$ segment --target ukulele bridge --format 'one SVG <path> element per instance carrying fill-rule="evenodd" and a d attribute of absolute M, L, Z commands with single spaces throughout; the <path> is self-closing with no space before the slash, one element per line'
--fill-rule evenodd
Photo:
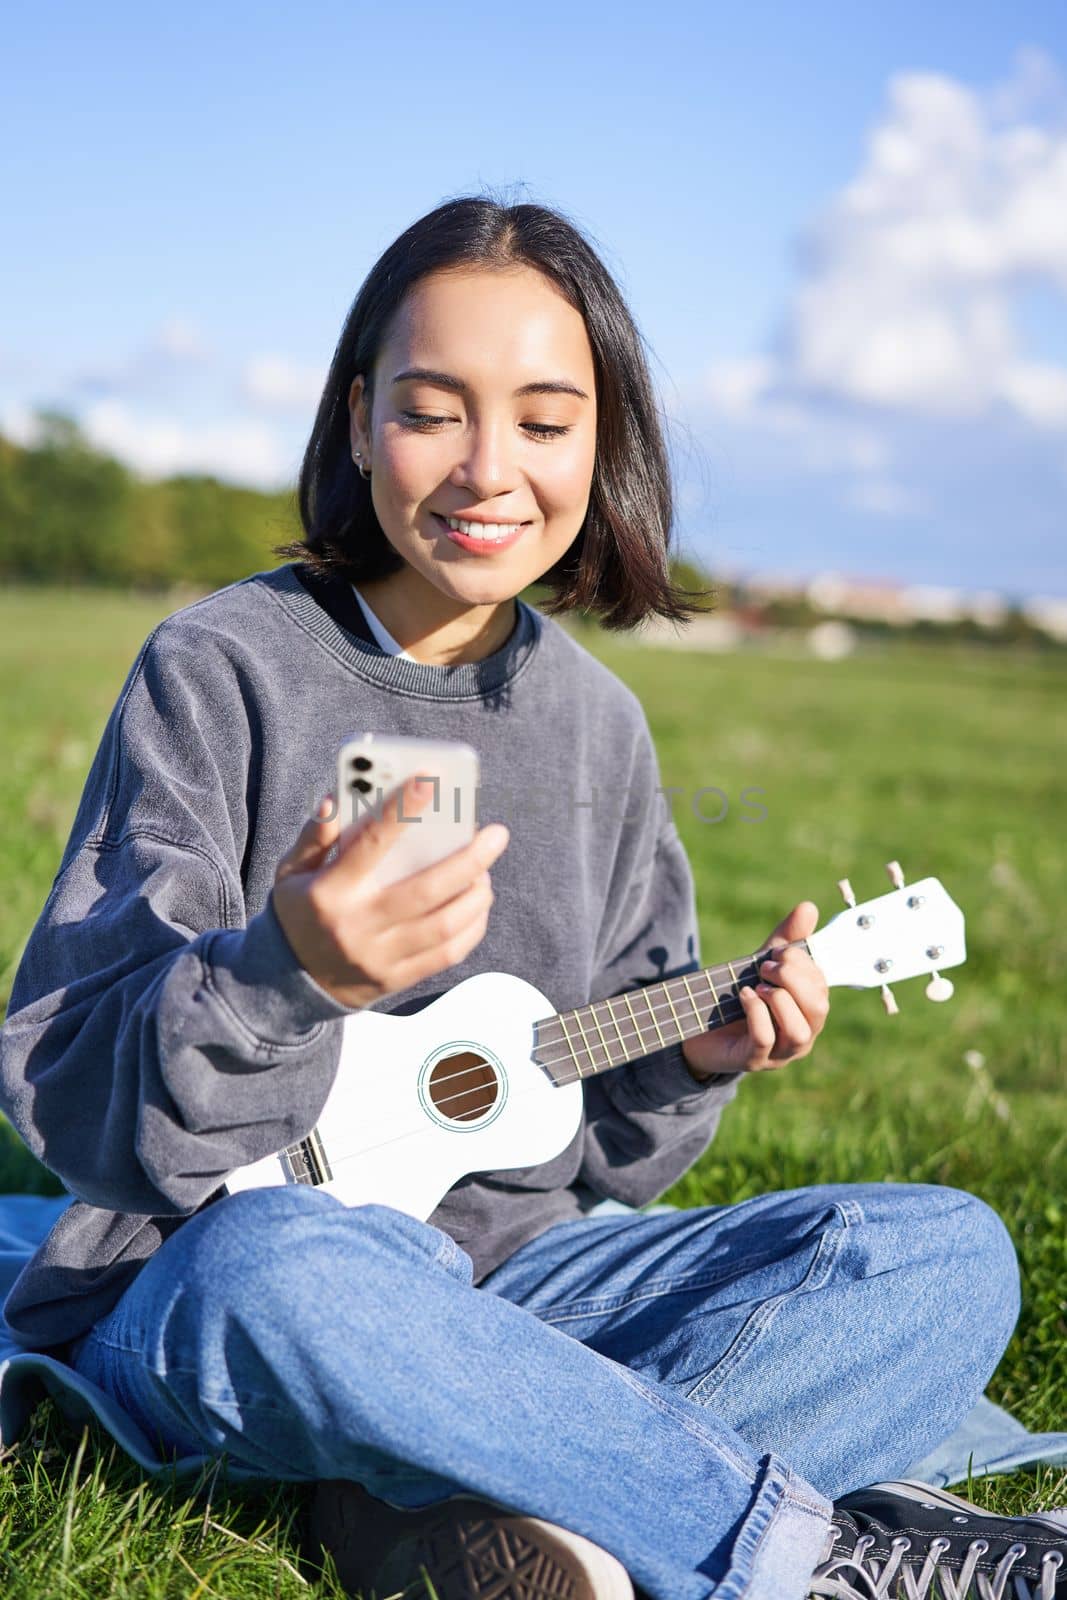
<path fill-rule="evenodd" d="M 305 1139 L 292 1146 L 285 1148 L 281 1153 L 282 1163 L 289 1181 L 307 1185 L 318 1186 L 330 1181 L 333 1175 L 319 1134 L 314 1128 Z"/>

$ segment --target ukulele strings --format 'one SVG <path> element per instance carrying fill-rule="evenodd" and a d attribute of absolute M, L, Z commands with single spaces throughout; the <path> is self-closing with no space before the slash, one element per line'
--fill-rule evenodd
<path fill-rule="evenodd" d="M 409 1127 L 402 1132 L 344 1154 L 336 1153 L 326 1150 L 326 1159 L 332 1172 L 344 1165 L 364 1158 L 369 1154 L 420 1135 L 424 1130 L 424 1124 L 414 1127 Z M 597 1074 L 576 1072 L 573 1076 L 553 1082 L 549 1087 L 562 1087 Z M 508 1097 L 515 1100 L 534 1093 L 544 1093 L 544 1085 L 540 1083 L 515 1092 Z M 469 1088 L 434 1102 L 435 1109 L 439 1109 L 451 1100 L 461 1099 L 472 1092 Z M 478 1068 L 465 1068 L 460 1072 L 448 1075 L 442 1082 L 460 1077 Z M 737 1017 L 744 1015 L 743 1006 L 737 1001 Z M 466 1124 L 467 1131 L 471 1131 L 471 1124 Z"/>
<path fill-rule="evenodd" d="M 723 972 L 729 970 L 733 985 L 740 983 L 733 963 L 727 963 L 727 967 L 709 968 L 696 974 L 696 980 L 706 985 L 710 994 L 714 996 L 715 1004 L 714 1009 L 718 1009 L 719 1015 L 716 1025 L 739 1019 L 744 1015 L 744 1007 L 737 994 L 735 989 L 724 981 L 723 986 L 726 995 L 721 997 L 710 974 Z M 419 1135 L 423 1132 L 423 1125 L 406 1129 L 401 1133 L 380 1140 L 373 1144 L 345 1154 L 326 1152 L 327 1160 L 332 1171 L 352 1161 L 362 1159 L 372 1151 L 377 1151 Z M 597 1071 L 606 1069 L 593 1069 L 590 1073 L 582 1073 L 580 1069 L 571 1076 L 553 1080 L 552 1087 L 561 1087 L 596 1075 Z M 441 1084 L 453 1081 L 489 1065 L 484 1061 L 475 1066 L 464 1068 L 457 1072 L 448 1074 L 441 1080 Z M 473 1091 L 469 1088 L 447 1096 L 434 1105 L 439 1109 L 451 1100 L 462 1099 Z M 742 980 L 748 963 L 752 962 L 756 971 L 764 952 L 759 952 L 756 956 L 747 958 L 736 964 L 742 967 Z M 519 1098 L 527 1094 L 543 1092 L 544 1084 L 540 1083 L 518 1092 L 510 1098 Z M 664 983 L 663 987 L 671 1013 L 671 1020 L 677 1025 L 677 1017 L 669 991 Z M 536 1063 L 542 1065 L 553 1065 L 555 1060 L 564 1059 L 567 1055 L 574 1056 L 574 1051 L 565 1051 L 563 1056 L 548 1061 Z M 621 1031 L 612 1011 L 609 998 L 608 1005 L 609 1013 L 621 1037 Z M 637 1030 L 637 1042 L 642 1042 L 640 1037 L 641 1031 L 633 1017 L 628 1017 L 626 1021 L 633 1022 Z M 551 1041 L 552 1044 L 568 1042 L 574 1036 L 568 1036 L 564 1028 L 563 1040 Z M 655 1018 L 655 1006 L 648 1000 L 646 994 L 646 1004 L 651 1015 Z M 557 1013 L 551 1018 L 538 1020 L 561 1022 L 561 1014 Z M 692 1001 L 693 997 L 688 979 L 686 979 L 687 998 Z M 626 1062 L 620 1062 L 611 1064 L 621 1066 Z M 727 1004 L 732 1008 L 727 1015 Z M 791 943 L 802 943 L 805 941 L 791 941 Z M 296 1141 L 297 1146 L 304 1141 Z M 654 1053 L 647 1050 L 644 1054 Z M 653 1048 L 667 1047 L 662 1045 Z M 640 1060 L 641 1056 L 633 1059 Z"/>
<path fill-rule="evenodd" d="M 622 1025 L 634 1027 L 636 1043 L 643 1044 L 642 1031 L 655 1027 L 659 1039 L 652 1049 L 664 1048 L 679 1041 L 663 1039 L 659 1023 L 659 1015 L 674 1026 L 679 1026 L 679 1019 L 668 986 L 670 982 L 684 982 L 686 994 L 677 996 L 678 1001 L 690 1003 L 703 1029 L 738 1020 L 746 1013 L 736 990 L 746 981 L 746 974 L 751 964 L 753 977 L 757 976 L 760 963 L 771 948 L 766 951 L 696 973 L 694 981 L 706 985 L 707 995 L 694 994 L 688 977 L 668 981 L 661 986 L 666 996 L 666 1003 L 653 1004 L 648 998 L 648 988 L 626 992 L 578 1009 L 583 1010 L 606 1004 L 611 1023 L 619 1037 L 617 1042 L 626 1048 L 628 1041 L 611 1007 L 613 1001 L 626 999 L 628 994 L 639 993 L 643 998 L 651 1020 L 647 1022 L 639 1021 L 632 1011 L 620 1020 Z M 608 1070 L 607 1066 L 597 1066 L 591 1051 L 599 1046 L 609 1058 L 610 1066 L 624 1065 L 627 1058 L 617 1063 L 610 1062 L 610 1048 L 597 1021 L 598 1039 L 593 1039 L 582 1030 L 581 1041 L 583 1052 L 591 1057 L 591 1071 L 583 1073 L 580 1068 L 572 1077 L 553 1080 L 559 1086 L 596 1075 L 599 1071 Z M 564 1030 L 560 1039 L 547 1041 L 548 1048 L 557 1044 L 572 1045 L 579 1041 L 578 1035 L 568 1035 L 562 1019 L 574 1012 L 557 1014 L 538 1021 L 560 1026 Z M 699 999 L 707 999 L 710 994 L 714 999 L 713 1011 L 720 1013 L 713 1023 L 710 1015 L 706 1025 L 702 1020 L 694 1002 Z M 436 1081 L 440 1085 L 452 1082 L 487 1065 L 483 1062 L 446 1075 Z M 571 1047 L 555 1058 L 543 1053 L 538 1058 L 538 1064 L 551 1066 L 564 1059 L 577 1058 L 575 1050 Z M 434 1102 L 438 1107 L 473 1091 L 467 1089 Z M 721 987 L 717 986 L 710 974 L 724 974 L 728 971 L 731 975 L 728 983 L 724 977 Z M 806 941 L 800 940 L 789 943 L 801 944 Z M 739 978 L 736 968 L 742 969 Z"/>
<path fill-rule="evenodd" d="M 744 1015 L 744 1007 L 737 994 L 737 986 L 744 982 L 747 969 L 751 964 L 753 976 L 757 975 L 759 964 L 766 952 L 756 954 L 701 971 L 694 975 L 694 981 L 706 985 L 707 995 L 694 994 L 688 977 L 668 981 L 661 986 L 666 994 L 665 1002 L 652 1003 L 648 998 L 648 988 L 626 992 L 578 1009 L 591 1011 L 595 1006 L 606 1005 L 611 1023 L 619 1037 L 618 1041 L 625 1048 L 628 1042 L 611 1008 L 614 1001 L 626 999 L 628 994 L 636 992 L 643 998 L 651 1020 L 645 1023 L 631 1013 L 621 1019 L 622 1025 L 634 1027 L 636 1043 L 643 1044 L 642 1033 L 644 1029 L 654 1027 L 660 1039 L 653 1049 L 662 1048 L 679 1041 L 663 1039 L 659 1024 L 660 1015 L 673 1025 L 678 1026 L 678 1015 L 668 986 L 669 982 L 684 982 L 686 995 L 678 994 L 677 999 L 692 1005 L 697 1018 L 701 1020 L 695 1004 L 696 999 L 714 998 L 713 1011 L 718 1010 L 715 1026 L 739 1019 Z M 606 1068 L 597 1066 L 593 1059 L 590 1044 L 603 1050 L 610 1060 L 610 1050 L 598 1021 L 599 1039 L 592 1039 L 582 1030 L 581 1042 L 585 1053 L 591 1056 L 591 1072 L 583 1073 L 580 1067 L 573 1077 L 554 1080 L 559 1086 L 592 1076 Z M 578 1041 L 578 1035 L 568 1035 L 562 1018 L 575 1013 L 556 1013 L 552 1017 L 538 1020 L 563 1027 L 562 1039 L 546 1041 L 549 1047 L 557 1044 L 572 1045 Z M 436 1081 L 443 1085 L 477 1071 L 487 1064 L 483 1062 L 446 1075 Z M 568 1058 L 577 1058 L 573 1048 L 564 1050 L 561 1056 L 551 1057 L 545 1054 L 538 1058 L 539 1064 L 549 1066 Z M 473 1090 L 466 1089 L 434 1103 L 439 1106 L 447 1104 L 449 1099 L 461 1098 Z M 730 982 L 723 977 L 721 991 L 710 974 L 724 974 L 730 972 Z M 702 1028 L 712 1025 L 710 1017 L 707 1025 L 702 1022 Z M 728 1003 L 731 1007 L 730 1015 L 725 1009 Z M 737 973 L 736 968 L 741 968 L 741 978 Z M 622 1061 L 611 1066 L 626 1064 Z"/>
<path fill-rule="evenodd" d="M 625 1057 L 619 1062 L 611 1062 L 609 1043 L 605 1041 L 591 1041 L 582 1053 L 592 1057 L 592 1049 L 599 1048 L 610 1059 L 599 1065 L 591 1059 L 589 1071 L 582 1071 L 580 1067 L 570 1076 L 565 1076 L 552 1080 L 556 1087 L 595 1076 L 599 1073 L 623 1065 L 655 1050 L 682 1041 L 664 1039 L 657 1025 L 657 1040 L 652 1042 L 636 1057 Z M 574 1058 L 576 1052 L 565 1050 L 558 1056 L 550 1056 L 547 1051 L 552 1045 L 567 1043 L 572 1036 L 550 1041 L 547 1049 L 538 1053 L 535 1064 L 554 1067 L 560 1061 Z M 435 1087 L 451 1083 L 485 1068 L 493 1070 L 485 1061 L 466 1067 L 435 1080 Z M 723 1002 L 718 1006 L 720 1016 L 715 1019 L 715 1025 L 739 1019 L 745 1013 L 740 1001 L 734 1001 L 729 1012 Z M 474 1091 L 476 1084 L 434 1101 L 439 1108 Z M 610 1041 L 611 1047 L 617 1043 L 628 1049 L 631 1043 L 646 1044 L 639 1029 L 633 1038 L 628 1039 L 620 1033 L 619 1041 Z"/>
<path fill-rule="evenodd" d="M 583 1032 L 581 1036 L 567 1033 L 564 1026 L 562 1038 L 546 1040 L 546 1048 L 537 1055 L 538 1064 L 551 1067 L 563 1060 L 576 1058 L 576 1050 L 566 1048 L 556 1057 L 547 1052 L 556 1045 L 581 1046 L 579 1053 L 590 1056 L 591 1070 L 583 1073 L 580 1066 L 573 1076 L 554 1080 L 560 1085 L 587 1078 L 609 1068 L 604 1065 L 597 1066 L 592 1051 L 599 1048 L 610 1058 L 610 1049 L 619 1043 L 625 1050 L 631 1043 L 644 1044 L 643 1033 L 655 1029 L 657 1040 L 650 1048 L 662 1048 L 680 1041 L 663 1038 L 659 1017 L 675 1026 L 679 1025 L 678 1016 L 670 999 L 657 1017 L 657 1007 L 648 1005 L 651 1020 L 639 1019 L 632 1015 L 619 1019 L 610 1014 L 618 1039 L 606 1039 L 598 1023 L 599 1039 Z M 717 997 L 713 1010 L 720 1014 L 705 1024 L 696 1011 L 702 1029 L 739 1019 L 744 1013 L 744 1007 L 735 993 L 728 993 L 723 997 Z M 448 1084 L 480 1069 L 487 1063 L 479 1063 L 448 1074 L 436 1080 L 436 1085 Z M 557 1023 L 563 1028 L 562 1013 L 539 1022 Z M 434 1104 L 441 1105 L 461 1095 L 452 1095 Z M 623 1032 L 623 1027 L 631 1027 L 634 1031 L 630 1037 Z M 625 1064 L 626 1056 L 621 1062 L 609 1064 L 613 1066 Z M 728 1003 L 732 1007 L 728 1015 L 726 1008 Z M 460 1093 L 471 1093 L 469 1088 Z"/>
<path fill-rule="evenodd" d="M 657 1049 L 679 1041 L 663 1039 L 659 1024 L 660 1017 L 675 1026 L 679 1025 L 673 998 L 665 982 L 663 986 L 667 999 L 656 1004 L 648 1000 L 648 988 L 626 992 L 578 1009 L 583 1010 L 605 1005 L 620 1044 L 625 1048 L 630 1041 L 643 1045 L 642 1032 L 655 1027 L 659 1042 L 651 1047 Z M 750 963 L 755 974 L 763 954 L 759 953 L 722 966 L 705 969 L 695 975 L 694 981 L 706 985 L 707 993 L 694 995 L 689 978 L 668 980 L 685 984 L 686 994 L 676 996 L 678 1000 L 692 1005 L 697 1018 L 701 1020 L 694 1001 L 714 997 L 713 1011 L 719 1011 L 714 1026 L 738 1019 L 744 1015 L 744 1008 L 733 985 L 740 984 Z M 562 1038 L 546 1041 L 547 1046 L 582 1044 L 582 1053 L 590 1054 L 592 1071 L 584 1072 L 579 1068 L 573 1077 L 554 1080 L 559 1086 L 592 1076 L 606 1068 L 597 1066 L 592 1057 L 592 1049 L 599 1047 L 610 1058 L 610 1048 L 604 1037 L 600 1022 L 596 1024 L 600 1038 L 592 1038 L 583 1031 L 581 1037 L 567 1034 L 562 1018 L 575 1013 L 555 1013 L 551 1018 L 539 1019 L 539 1023 L 558 1024 L 563 1030 Z M 632 1012 L 620 1020 L 611 1009 L 614 1000 L 622 1000 L 634 992 L 642 996 L 651 1020 L 638 1019 Z M 438 1085 L 444 1085 L 481 1069 L 483 1062 L 446 1075 L 436 1081 Z M 552 1066 L 565 1059 L 576 1058 L 576 1051 L 565 1048 L 560 1056 L 540 1055 L 537 1064 Z M 724 974 L 729 971 L 731 975 L 730 983 L 724 978 L 720 989 L 708 974 Z M 473 1091 L 466 1089 L 434 1103 L 440 1106 Z M 623 1033 L 623 1026 L 634 1028 L 634 1039 L 629 1041 Z M 742 972 L 742 979 L 738 978 L 736 970 L 739 966 Z M 711 1024 L 710 1015 L 708 1024 L 701 1023 L 702 1029 Z M 725 1009 L 728 1003 L 731 1007 L 730 1015 Z M 622 1062 L 610 1064 L 614 1066 L 626 1064 Z"/>

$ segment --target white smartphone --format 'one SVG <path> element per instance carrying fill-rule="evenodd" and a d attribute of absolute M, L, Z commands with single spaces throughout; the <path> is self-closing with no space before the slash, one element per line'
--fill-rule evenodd
<path fill-rule="evenodd" d="M 417 775 L 434 781 L 434 795 L 401 824 L 400 834 L 368 876 L 371 883 L 382 888 L 439 861 L 469 843 L 478 831 L 477 810 L 480 767 L 477 751 L 466 742 L 374 733 L 369 731 L 345 740 L 338 751 L 337 795 L 342 833 L 369 815 L 381 815 L 385 801 L 395 789 Z"/>

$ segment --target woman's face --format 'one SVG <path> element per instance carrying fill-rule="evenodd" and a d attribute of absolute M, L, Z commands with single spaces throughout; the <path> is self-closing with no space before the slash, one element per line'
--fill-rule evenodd
<path fill-rule="evenodd" d="M 396 314 L 374 369 L 373 404 L 368 417 L 363 376 L 354 379 L 349 398 L 352 449 L 371 470 L 372 504 L 385 535 L 407 564 L 440 592 L 465 606 L 490 605 L 513 597 L 552 566 L 573 544 L 587 512 L 595 458 L 596 402 L 593 357 L 583 319 L 540 272 L 524 266 L 499 271 L 473 270 L 434 273 L 415 284 Z M 450 538 L 446 517 L 482 524 L 523 524 L 517 537 L 499 547 L 482 543 L 472 549 Z"/>

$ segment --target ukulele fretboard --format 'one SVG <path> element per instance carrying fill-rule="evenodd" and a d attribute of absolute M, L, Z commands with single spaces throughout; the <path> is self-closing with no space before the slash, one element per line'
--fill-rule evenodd
<path fill-rule="evenodd" d="M 586 1077 L 641 1058 L 651 1052 L 739 1019 L 745 1014 L 739 988 L 760 982 L 759 965 L 773 952 L 768 948 L 747 957 L 646 986 L 537 1021 L 533 1056 L 559 1085 Z"/>

